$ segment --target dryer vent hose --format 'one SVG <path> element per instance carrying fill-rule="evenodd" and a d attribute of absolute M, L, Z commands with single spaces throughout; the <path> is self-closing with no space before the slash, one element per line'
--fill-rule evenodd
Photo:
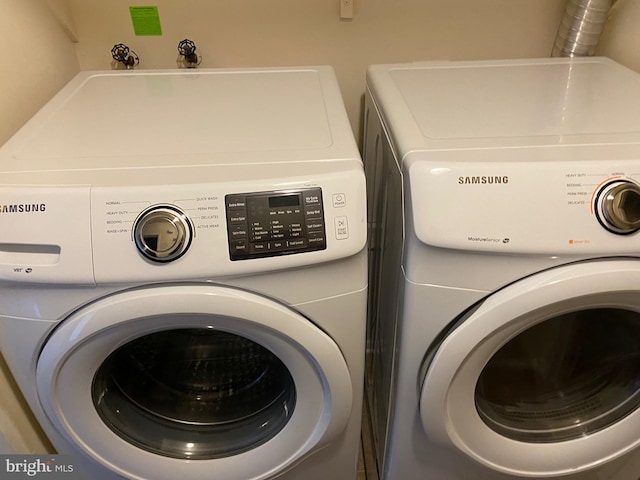
<path fill-rule="evenodd" d="M 594 55 L 605 23 L 610 9 L 615 0 L 567 0 L 565 11 L 556 36 L 551 56 L 556 57 L 590 56 Z"/>

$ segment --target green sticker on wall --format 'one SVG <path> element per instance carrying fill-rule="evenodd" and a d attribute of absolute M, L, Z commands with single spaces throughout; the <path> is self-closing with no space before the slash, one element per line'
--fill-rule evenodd
<path fill-rule="evenodd" d="M 157 6 L 133 6 L 129 8 L 135 36 L 162 36 L 162 31 Z"/>

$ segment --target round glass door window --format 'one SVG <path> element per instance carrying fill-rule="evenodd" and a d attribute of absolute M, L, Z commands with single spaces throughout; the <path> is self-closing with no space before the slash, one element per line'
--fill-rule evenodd
<path fill-rule="evenodd" d="M 296 393 L 293 378 L 283 363 L 268 349 L 240 335 L 207 328 L 192 328 L 163 331 L 143 336 L 120 347 L 107 358 L 95 375 L 92 386 L 93 403 L 101 418 L 110 429 L 126 441 L 148 451 L 165 456 L 184 459 L 209 459 L 230 456 L 255 448 L 277 435 L 288 422 L 295 407 Z"/>
<path fill-rule="evenodd" d="M 543 322 L 523 332 L 501 348 L 490 360 L 482 371 L 475 389 L 475 399 L 477 410 L 485 423 L 497 433 L 517 441 L 542 443 L 564 441 L 587 435 L 614 424 L 640 406 L 640 314 L 629 310 L 616 308 L 598 308 L 568 313 Z"/>

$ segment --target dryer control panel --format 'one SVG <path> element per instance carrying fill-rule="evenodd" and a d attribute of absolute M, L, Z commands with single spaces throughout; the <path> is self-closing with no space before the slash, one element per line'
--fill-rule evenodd
<path fill-rule="evenodd" d="M 640 163 L 637 159 L 611 160 L 599 155 L 596 145 L 562 150 L 548 150 L 544 161 L 526 158 L 541 152 L 511 150 L 512 161 L 443 162 L 415 161 L 411 167 L 410 184 L 413 227 L 417 238 L 427 245 L 473 251 L 552 255 L 638 255 L 640 248 Z M 487 151 L 482 154 L 497 156 L 506 154 L 506 150 L 498 152 Z M 570 156 L 571 160 L 563 160 L 560 155 Z M 597 155 L 601 160 L 588 161 Z"/>
<path fill-rule="evenodd" d="M 326 249 L 326 235 L 321 188 L 309 188 L 300 190 L 229 194 L 225 196 L 229 255 L 232 261 L 299 253 Z"/>

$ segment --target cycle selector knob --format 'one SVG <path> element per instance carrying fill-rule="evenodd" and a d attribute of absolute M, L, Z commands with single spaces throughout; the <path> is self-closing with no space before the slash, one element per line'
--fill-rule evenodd
<path fill-rule="evenodd" d="M 134 222 L 133 234 L 135 243 L 140 253 L 146 258 L 155 262 L 167 263 L 175 260 L 184 254 L 189 248 L 193 234 L 192 224 L 186 214 L 178 208 L 172 205 L 157 205 L 144 210 Z"/>
<path fill-rule="evenodd" d="M 601 224 L 608 230 L 614 233 L 621 234 L 628 234 L 636 232 L 640 229 L 640 185 L 630 181 L 620 180 L 605 185 L 597 195 L 596 206 L 597 217 Z"/>

